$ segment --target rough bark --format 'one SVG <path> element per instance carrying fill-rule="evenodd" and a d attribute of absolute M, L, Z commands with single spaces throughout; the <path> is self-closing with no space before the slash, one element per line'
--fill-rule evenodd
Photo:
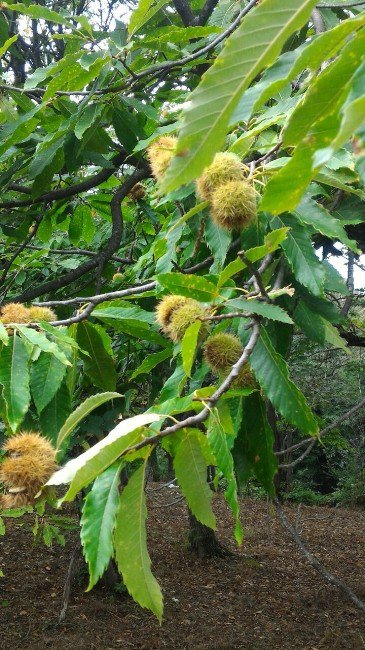
<path fill-rule="evenodd" d="M 190 528 L 189 535 L 190 548 L 198 557 L 200 559 L 211 557 L 225 557 L 231 553 L 221 545 L 213 530 L 199 522 L 189 509 L 189 524 Z"/>

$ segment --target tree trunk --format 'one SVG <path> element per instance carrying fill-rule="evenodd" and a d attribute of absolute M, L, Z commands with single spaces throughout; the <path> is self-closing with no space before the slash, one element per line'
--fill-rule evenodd
<path fill-rule="evenodd" d="M 231 553 L 221 545 L 216 536 L 213 530 L 199 522 L 189 509 L 188 511 L 189 515 L 189 523 L 190 529 L 189 536 L 190 548 L 197 555 L 199 559 L 210 557 L 225 557 Z"/>
<path fill-rule="evenodd" d="M 274 435 L 274 451 L 281 451 L 283 448 L 283 439 L 282 432 L 278 429 L 277 424 L 277 419 L 275 410 L 270 401 L 267 405 L 267 418 L 270 425 L 273 431 Z M 282 470 L 280 468 L 274 477 L 274 485 L 278 499 L 280 499 L 286 479 L 284 471 Z"/>

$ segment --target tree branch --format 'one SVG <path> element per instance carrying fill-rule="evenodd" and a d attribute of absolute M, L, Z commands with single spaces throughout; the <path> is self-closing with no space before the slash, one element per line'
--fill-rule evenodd
<path fill-rule="evenodd" d="M 181 421 L 177 422 L 173 425 L 164 429 L 156 435 L 146 438 L 139 443 L 126 449 L 121 455 L 122 457 L 133 451 L 140 449 L 148 445 L 153 445 L 157 443 L 163 438 L 174 433 L 182 428 L 189 427 L 195 427 L 205 421 L 211 413 L 212 409 L 225 392 L 227 392 L 233 382 L 238 376 L 241 369 L 247 361 L 255 346 L 259 337 L 259 323 L 255 320 L 252 324 L 252 332 L 249 340 L 239 360 L 233 366 L 228 376 L 223 381 L 211 397 L 206 399 L 206 402 L 209 402 L 209 407 L 206 406 L 201 412 L 193 416 L 190 416 Z"/>
<path fill-rule="evenodd" d="M 36 198 L 21 200 L 8 201 L 0 203 L 0 209 L 10 209 L 20 207 L 32 206 L 41 203 L 48 203 L 57 200 L 70 197 L 96 187 L 111 177 L 123 162 L 135 166 L 143 167 L 146 172 L 149 171 L 148 163 L 124 152 L 118 153 L 111 161 L 115 168 L 103 169 L 99 172 L 75 185 L 70 186 L 50 191 Z M 146 177 L 150 174 L 146 173 Z M 18 187 L 17 191 L 20 191 Z"/>
<path fill-rule="evenodd" d="M 174 3 L 175 8 L 180 16 L 183 23 L 185 27 L 195 25 L 196 18 L 191 8 L 188 0 L 173 0 L 173 5 Z"/>
<path fill-rule="evenodd" d="M 0 287 L 4 284 L 6 278 L 9 270 L 16 259 L 26 247 L 28 243 L 36 234 L 40 224 L 42 220 L 42 216 L 37 216 L 34 224 L 24 241 L 17 249 L 8 262 L 5 264 L 3 272 L 0 278 Z"/>
<path fill-rule="evenodd" d="M 354 287 L 354 265 L 355 255 L 352 250 L 348 249 L 348 260 L 347 265 L 348 269 L 347 276 L 347 280 L 346 284 L 349 291 L 349 295 L 346 298 L 343 306 L 340 313 L 344 316 L 347 316 L 352 304 L 353 299 Z"/>
<path fill-rule="evenodd" d="M 356 1 L 348 3 L 328 4 L 320 4 L 316 5 L 316 8 L 321 9 L 344 9 L 365 5 L 365 0 L 358 0 L 360 1 Z"/>
<path fill-rule="evenodd" d="M 273 502 L 277 511 L 279 519 L 282 525 L 289 533 L 301 552 L 312 567 L 328 582 L 336 587 L 352 601 L 358 609 L 365 613 L 365 603 L 359 599 L 353 591 L 341 580 L 329 572 L 308 549 L 297 532 L 290 523 L 285 514 L 278 500 L 274 498 Z"/>
<path fill-rule="evenodd" d="M 212 14 L 219 1 L 220 0 L 206 0 L 205 4 L 204 5 L 201 10 L 197 20 L 197 24 L 201 26 L 204 26 L 207 22 Z"/>
<path fill-rule="evenodd" d="M 69 256 L 76 255 L 92 257 L 97 256 L 99 253 L 95 251 L 91 251 L 86 249 L 75 248 L 69 249 L 54 249 L 28 244 L 24 248 L 26 249 L 42 251 L 46 254 L 55 254 Z M 127 264 L 129 265 L 134 263 L 132 259 L 128 258 L 124 258 L 117 255 L 113 255 L 109 258 L 122 264 Z M 9 244 L 8 247 L 14 247 L 14 244 Z M 5 245 L 1 241 L 0 244 Z"/>
<path fill-rule="evenodd" d="M 90 271 L 97 268 L 101 259 L 104 263 L 119 248 L 122 234 L 122 222 L 120 208 L 121 201 L 129 192 L 136 183 L 148 175 L 145 169 L 136 169 L 131 176 L 129 176 L 115 194 L 112 200 L 113 205 L 112 216 L 112 234 L 105 248 L 101 250 L 99 254 L 87 262 L 55 279 L 42 284 L 33 289 L 26 290 L 21 294 L 12 299 L 17 302 L 26 302 L 46 293 L 57 290 L 73 282 Z"/>
<path fill-rule="evenodd" d="M 153 290 L 157 285 L 156 281 L 151 280 L 142 285 L 133 286 L 126 289 L 85 297 L 78 297 L 62 300 L 43 301 L 35 304 L 39 306 L 50 306 L 54 307 L 61 306 L 84 305 L 89 302 L 91 304 L 77 315 L 61 321 L 52 322 L 53 325 L 67 325 L 84 320 L 91 314 L 95 306 L 103 302 L 124 297 L 138 293 L 142 293 L 146 291 Z M 209 267 L 213 260 L 211 255 L 203 261 L 191 267 L 182 270 L 183 273 L 192 273 L 203 268 Z M 266 256 L 256 273 L 262 273 L 270 263 L 272 259 L 272 254 Z M 239 240 L 235 240 L 230 247 L 237 247 Z M 252 283 L 253 278 L 250 278 L 246 284 Z"/>
<path fill-rule="evenodd" d="M 168 61 L 154 65 L 134 75 L 120 84 L 102 89 L 93 91 L 93 95 L 103 95 L 111 93 L 117 93 L 130 87 L 138 81 L 150 76 L 154 77 L 162 72 L 169 71 L 175 68 L 180 68 L 212 51 L 219 44 L 231 35 L 240 24 L 243 18 L 258 4 L 259 0 L 251 0 L 239 13 L 237 17 L 229 27 L 215 38 L 211 43 L 191 54 L 185 57 L 175 61 Z M 43 88 L 39 88 L 31 90 L 25 90 L 22 88 L 4 85 L 0 85 L 0 90 L 7 90 L 18 91 L 25 94 L 34 94 L 35 91 L 42 95 L 47 91 Z M 89 96 L 91 91 L 57 91 L 55 95 L 68 95 Z"/>
<path fill-rule="evenodd" d="M 301 448 L 302 447 L 308 445 L 308 447 L 301 456 L 291 463 L 286 464 L 282 464 L 278 467 L 281 469 L 288 469 L 293 467 L 300 463 L 310 452 L 317 442 L 327 433 L 338 426 L 343 422 L 348 419 L 356 412 L 365 406 L 365 397 L 348 411 L 333 422 L 320 431 L 317 437 L 313 438 L 313 437 L 308 438 L 284 450 L 276 452 L 275 456 L 281 456 Z"/>

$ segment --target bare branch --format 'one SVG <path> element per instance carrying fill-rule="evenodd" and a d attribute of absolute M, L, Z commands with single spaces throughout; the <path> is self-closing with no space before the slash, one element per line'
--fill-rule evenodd
<path fill-rule="evenodd" d="M 58 189 L 52 190 L 36 198 L 21 200 L 8 201 L 0 203 L 0 209 L 9 209 L 34 205 L 41 203 L 48 203 L 57 200 L 70 197 L 84 192 L 97 186 L 104 182 L 112 176 L 122 163 L 126 163 L 135 166 L 143 167 L 145 171 L 149 170 L 149 166 L 145 161 L 138 159 L 132 155 L 128 155 L 127 152 L 119 152 L 111 161 L 115 168 L 103 169 L 96 174 L 84 180 L 77 184 Z M 146 173 L 145 178 L 150 174 Z M 20 191 L 18 187 L 17 191 Z"/>
<path fill-rule="evenodd" d="M 273 502 L 277 511 L 279 519 L 282 525 L 289 533 L 303 555 L 309 563 L 325 580 L 336 587 L 341 591 L 355 604 L 358 609 L 365 613 L 365 603 L 359 599 L 353 591 L 342 580 L 330 573 L 308 549 L 297 532 L 290 523 L 285 514 L 278 500 L 274 498 Z"/>
<path fill-rule="evenodd" d="M 180 16 L 183 23 L 185 27 L 195 25 L 196 18 L 191 8 L 188 0 L 173 0 L 173 5 L 174 3 L 175 8 Z"/>
<path fill-rule="evenodd" d="M 238 251 L 238 255 L 247 267 L 252 275 L 255 286 L 262 296 L 269 300 L 269 297 L 263 284 L 260 272 L 255 269 L 253 265 L 250 261 L 246 256 L 244 251 Z"/>
<path fill-rule="evenodd" d="M 8 272 L 12 265 L 16 259 L 26 247 L 28 243 L 36 234 L 40 224 L 42 220 L 42 216 L 37 216 L 34 224 L 24 241 L 17 249 L 8 262 L 5 264 L 3 272 L 0 279 L 0 286 L 4 284 Z"/>
<path fill-rule="evenodd" d="M 23 248 L 27 249 L 41 251 L 45 253 L 46 255 L 51 254 L 55 254 L 69 256 L 77 255 L 84 256 L 93 257 L 98 255 L 99 253 L 95 251 L 91 251 L 86 249 L 75 248 L 69 249 L 54 249 L 48 248 L 44 246 L 39 246 L 28 244 Z M 123 258 L 117 255 L 112 255 L 110 259 L 123 264 L 129 265 L 134 263 L 133 259 L 127 258 Z M 8 246 L 9 248 L 14 247 L 14 244 L 9 244 Z M 1 241 L 0 244 L 5 245 Z"/>
<path fill-rule="evenodd" d="M 321 13 L 319 9 L 318 8 L 314 8 L 312 12 L 311 17 L 316 34 L 319 34 L 325 32 L 325 26 L 323 18 Z"/>
<path fill-rule="evenodd" d="M 146 438 L 139 443 L 126 449 L 121 455 L 122 457 L 133 451 L 140 449 L 148 445 L 153 445 L 157 443 L 163 438 L 174 433 L 182 428 L 189 427 L 195 427 L 203 422 L 209 417 L 211 410 L 219 400 L 225 392 L 227 392 L 233 382 L 238 376 L 240 370 L 247 361 L 255 346 L 259 337 L 259 325 L 257 321 L 253 321 L 252 328 L 252 332 L 249 340 L 240 358 L 232 367 L 231 371 L 228 375 L 209 399 L 209 407 L 206 406 L 201 412 L 193 416 L 190 416 L 183 420 L 178 422 L 171 426 L 164 429 L 156 435 Z"/>
<path fill-rule="evenodd" d="M 343 422 L 348 419 L 356 412 L 365 406 L 365 398 L 363 398 L 348 411 L 333 422 L 320 431 L 317 437 L 313 438 L 313 437 L 308 438 L 284 450 L 276 452 L 275 456 L 282 456 L 308 445 L 308 447 L 301 456 L 291 463 L 285 464 L 280 464 L 279 469 L 287 469 L 295 466 L 301 462 L 309 453 L 318 441 L 327 433 L 338 426 Z"/>
<path fill-rule="evenodd" d="M 201 10 L 197 20 L 197 24 L 202 26 L 205 25 L 212 14 L 219 1 L 220 0 L 206 0 L 205 4 L 204 5 Z"/>
<path fill-rule="evenodd" d="M 148 175 L 145 169 L 136 169 L 131 176 L 127 178 L 114 196 L 115 203 L 113 204 L 112 217 L 112 234 L 105 248 L 101 250 L 97 256 L 78 267 L 59 277 L 39 285 L 33 289 L 26 290 L 21 294 L 12 299 L 18 302 L 26 302 L 46 293 L 56 290 L 68 285 L 99 266 L 101 260 L 105 261 L 119 249 L 122 233 L 122 223 L 120 211 L 120 202 L 129 192 L 136 183 Z M 82 301 L 87 303 L 87 298 Z"/>
<path fill-rule="evenodd" d="M 228 28 L 216 37 L 211 43 L 191 54 L 178 60 L 172 61 L 168 61 L 154 65 L 134 75 L 120 84 L 102 89 L 93 91 L 93 95 L 102 95 L 110 93 L 117 93 L 130 87 L 135 85 L 136 81 L 139 81 L 148 77 L 154 77 L 163 72 L 182 67 L 191 62 L 211 52 L 219 44 L 231 35 L 240 24 L 243 17 L 251 11 L 260 0 L 251 0 L 239 13 L 237 17 Z M 89 96 L 91 91 L 57 91 L 55 95 Z M 34 94 L 34 89 L 30 90 L 25 90 L 22 88 L 5 85 L 0 85 L 0 90 L 8 90 L 17 91 L 26 94 Z M 39 95 L 43 95 L 47 90 L 43 88 L 37 88 L 36 91 Z"/>
<path fill-rule="evenodd" d="M 355 256 L 354 252 L 348 249 L 348 260 L 347 265 L 348 269 L 347 276 L 347 280 L 346 284 L 349 291 L 349 295 L 346 298 L 343 306 L 340 313 L 344 316 L 347 316 L 350 309 L 353 301 L 354 285 L 354 264 Z"/>

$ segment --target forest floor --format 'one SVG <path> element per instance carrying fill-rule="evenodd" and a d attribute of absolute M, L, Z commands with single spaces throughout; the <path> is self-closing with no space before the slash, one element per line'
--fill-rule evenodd
<path fill-rule="evenodd" d="M 232 521 L 222 495 L 215 498 L 219 540 L 235 554 L 223 559 L 199 560 L 190 553 L 187 543 L 188 519 L 183 502 L 171 505 L 177 498 L 177 489 L 155 489 L 159 485 L 151 484 L 149 494 L 149 545 L 154 572 L 162 587 L 165 601 L 164 619 L 161 627 L 151 614 L 142 609 L 123 593 L 111 593 L 99 585 L 90 593 L 84 593 L 86 577 L 81 558 L 73 583 L 65 622 L 58 623 L 68 566 L 76 538 L 76 532 L 69 537 L 65 547 L 32 546 L 31 515 L 23 520 L 7 518 L 7 531 L 0 548 L 0 566 L 5 574 L 0 583 L 0 648 L 4 650 L 51 649 L 60 650 L 157 649 L 232 650 L 238 648 L 253 650 L 293 650 L 298 649 L 365 650 L 365 617 L 342 593 L 324 581 L 308 564 L 278 522 L 275 512 L 268 509 L 266 503 L 244 498 L 241 507 L 246 536 L 241 549 L 237 549 L 232 539 Z M 346 581 L 360 598 L 365 599 L 365 511 L 322 507 L 293 506 L 284 507 L 292 523 L 296 523 L 309 547 L 328 569 Z"/>

